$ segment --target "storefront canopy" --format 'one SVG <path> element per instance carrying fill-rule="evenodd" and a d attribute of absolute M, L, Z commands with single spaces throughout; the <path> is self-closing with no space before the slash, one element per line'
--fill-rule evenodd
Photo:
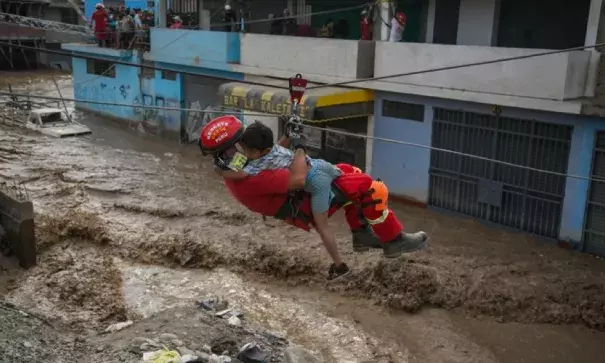
<path fill-rule="evenodd" d="M 303 97 L 299 106 L 299 114 L 301 118 L 316 121 L 329 120 L 335 118 L 350 118 L 366 116 L 373 114 L 373 105 L 374 95 L 372 91 L 364 90 L 326 87 L 307 91 Z M 283 89 L 244 84 L 244 83 L 233 82 L 221 85 L 218 92 L 223 106 L 236 108 L 270 114 L 282 115 L 291 113 L 291 104 L 289 91 Z"/>

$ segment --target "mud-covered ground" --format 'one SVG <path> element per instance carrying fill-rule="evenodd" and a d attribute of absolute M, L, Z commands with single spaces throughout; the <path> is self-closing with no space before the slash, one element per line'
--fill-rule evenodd
<path fill-rule="evenodd" d="M 231 199 L 209 167 L 209 163 L 190 150 L 178 152 L 121 150 L 86 139 L 54 140 L 4 128 L 0 141 L 0 176 L 8 180 L 18 179 L 24 182 L 39 214 L 37 221 L 37 234 L 41 251 L 66 237 L 79 237 L 104 246 L 106 254 L 144 262 L 209 268 L 224 266 L 239 271 L 255 271 L 272 278 L 284 279 L 293 285 L 323 284 L 327 259 L 318 237 L 271 221 L 271 226 L 265 225 L 260 217 L 243 209 Z M 351 279 L 329 287 L 354 296 L 370 298 L 393 308 L 414 312 L 425 306 L 462 309 L 471 315 L 485 315 L 501 321 L 534 322 L 564 324 L 580 323 L 599 330 L 605 329 L 605 263 L 591 256 L 563 250 L 541 243 L 526 235 L 506 232 L 484 226 L 477 222 L 410 207 L 401 207 L 396 210 L 408 230 L 424 229 L 431 235 L 431 247 L 425 252 L 393 261 L 383 260 L 378 252 L 354 256 L 342 218 L 334 218 L 341 248 L 355 270 Z M 103 319 L 119 314 L 119 309 L 103 313 Z"/>
<path fill-rule="evenodd" d="M 38 362 L 42 363 L 79 362 L 123 362 L 140 363 L 143 353 L 166 349 L 177 351 L 183 356 L 188 355 L 208 359 L 211 355 L 220 356 L 235 357 L 243 345 L 252 342 L 258 344 L 269 357 L 268 362 L 281 362 L 285 351 L 290 343 L 283 337 L 258 328 L 234 327 L 228 324 L 226 320 L 192 306 L 168 309 L 149 318 L 140 320 L 135 324 L 115 333 L 105 334 L 101 331 L 90 329 L 75 331 L 61 324 L 53 324 L 42 317 L 0 300 L 0 362 L 15 363 L 27 363 Z"/>
<path fill-rule="evenodd" d="M 395 210 L 409 231 L 422 229 L 431 235 L 430 247 L 425 251 L 396 260 L 384 260 L 378 252 L 353 254 L 345 221 L 338 215 L 332 222 L 345 258 L 354 270 L 350 279 L 327 286 L 324 275 L 329 262 L 318 237 L 273 221 L 266 222 L 241 207 L 225 191 L 221 182 L 212 172 L 209 160 L 203 159 L 195 148 L 173 147 L 119 128 L 105 120 L 90 116 L 80 116 L 95 132 L 90 138 L 56 140 L 0 125 L 0 181 L 22 181 L 37 211 L 36 228 L 40 256 L 39 266 L 25 273 L 5 273 L 0 279 L 0 290 L 22 306 L 81 331 L 130 318 L 121 291 L 121 280 L 112 256 L 133 262 L 192 268 L 225 268 L 257 281 L 280 284 L 293 288 L 330 291 L 342 296 L 374 301 L 385 307 L 416 314 L 425 309 L 441 308 L 493 322 L 538 323 L 582 325 L 598 331 L 605 331 L 605 262 L 591 256 L 559 249 L 527 235 L 489 227 L 473 220 L 411 207 L 396 206 Z M 475 359 L 461 357 L 459 361 L 485 361 L 475 354 Z M 476 329 L 477 338 L 489 340 L 489 336 Z M 398 335 L 396 327 L 391 327 L 387 335 Z M 424 337 L 420 341 L 433 345 L 430 338 Z"/>

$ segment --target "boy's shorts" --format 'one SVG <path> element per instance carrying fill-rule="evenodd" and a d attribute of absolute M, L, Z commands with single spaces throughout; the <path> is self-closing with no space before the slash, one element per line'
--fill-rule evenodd
<path fill-rule="evenodd" d="M 311 194 L 311 198 L 310 198 L 312 213 L 323 213 L 328 211 L 330 207 L 330 203 L 334 195 L 332 191 L 332 183 L 334 179 L 341 175 L 341 171 L 332 164 L 324 160 L 318 159 L 313 159 L 311 162 L 311 170 L 309 170 L 305 184 L 305 190 Z"/>

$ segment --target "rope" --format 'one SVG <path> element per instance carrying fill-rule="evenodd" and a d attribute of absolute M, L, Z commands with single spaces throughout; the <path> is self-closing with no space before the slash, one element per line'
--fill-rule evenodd
<path fill-rule="evenodd" d="M 309 125 L 308 123 L 323 123 L 328 121 L 322 120 L 313 120 L 301 119 L 307 123 L 301 125 L 306 128 L 347 136 L 379 141 L 419 148 L 427 150 L 447 153 L 451 154 L 499 164 L 511 167 L 519 168 L 536 172 L 580 180 L 605 182 L 605 179 L 588 177 L 545 170 L 484 157 L 436 147 L 408 142 L 387 138 L 364 135 L 338 130 L 319 127 Z M 53 100 L 61 100 L 75 102 L 116 106 L 156 109 L 174 111 L 186 111 L 203 112 L 203 110 L 195 109 L 154 106 L 125 104 L 95 101 L 89 101 L 38 95 L 18 94 L 0 91 L 0 95 L 7 96 L 26 97 Z M 244 110 L 224 111 L 213 111 L 212 112 L 218 114 L 232 114 L 242 112 Z M 245 113 L 250 116 L 267 116 L 267 113 Z M 351 116 L 328 119 L 331 121 L 342 120 L 351 118 Z M 277 118 L 277 114 L 274 114 Z"/>

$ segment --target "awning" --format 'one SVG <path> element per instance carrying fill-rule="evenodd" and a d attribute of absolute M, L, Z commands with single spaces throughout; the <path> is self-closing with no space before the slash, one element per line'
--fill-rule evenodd
<path fill-rule="evenodd" d="M 374 92 L 366 90 L 329 87 L 307 90 L 299 105 L 299 114 L 302 119 L 321 121 L 329 121 L 334 118 L 339 119 L 367 116 L 373 114 Z M 291 104 L 289 91 L 277 88 L 257 86 L 236 82 L 221 85 L 219 90 L 222 106 L 279 115 L 291 113 Z"/>

